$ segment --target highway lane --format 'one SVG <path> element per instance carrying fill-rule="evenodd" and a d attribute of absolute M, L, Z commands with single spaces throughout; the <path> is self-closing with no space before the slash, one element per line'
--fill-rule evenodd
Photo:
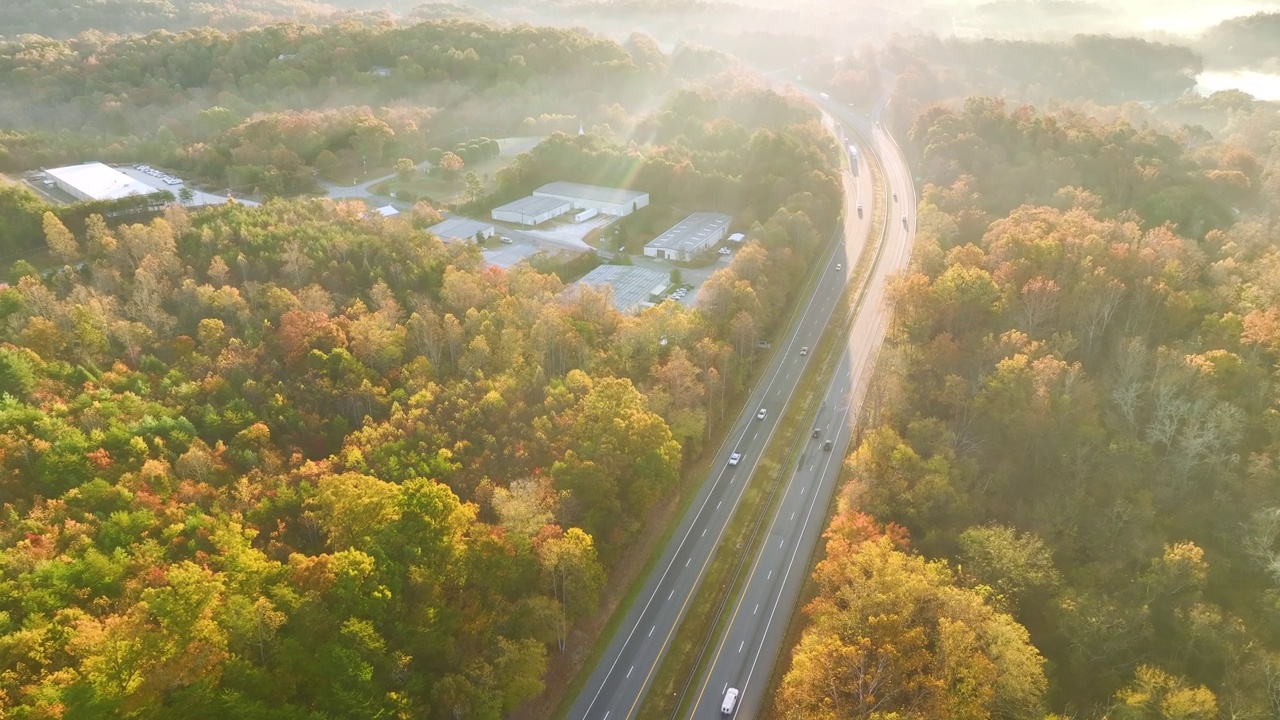
<path fill-rule="evenodd" d="M 819 261 L 820 268 L 810 296 L 802 300 L 785 337 L 776 341 L 772 361 L 716 455 L 712 471 L 679 524 L 675 533 L 570 711 L 569 720 L 628 720 L 633 716 L 694 595 L 729 522 L 811 356 L 799 354 L 803 346 L 815 347 L 845 289 L 854 251 L 861 248 L 860 242 L 847 244 L 842 236 Z M 844 231 L 854 238 L 866 237 L 870 214 L 861 220 L 851 210 Z M 854 198 L 871 208 L 871 183 L 853 184 Z M 737 452 L 743 456 L 736 467 L 727 465 L 731 454 Z M 859 176 L 870 177 L 864 163 Z M 760 409 L 766 410 L 763 420 L 756 417 Z"/>
<path fill-rule="evenodd" d="M 888 230 L 883 253 L 875 267 L 815 422 L 818 438 L 810 438 L 798 459 L 771 523 L 721 637 L 716 642 L 705 675 L 700 679 L 688 717 L 705 720 L 722 717 L 721 706 L 726 690 L 732 686 L 741 692 L 733 716 L 740 719 L 755 718 L 769 698 L 763 697 L 804 580 L 849 444 L 873 361 L 890 320 L 885 294 L 888 278 L 907 267 L 914 237 L 916 199 L 908 166 L 892 138 L 877 124 L 865 123 L 834 102 L 819 103 L 840 121 L 857 127 L 864 137 L 872 138 L 885 169 Z M 822 442 L 833 440 L 832 450 L 823 451 Z M 876 117 L 883 108 L 887 101 L 879 104 Z M 856 256 L 850 251 L 848 266 Z"/>

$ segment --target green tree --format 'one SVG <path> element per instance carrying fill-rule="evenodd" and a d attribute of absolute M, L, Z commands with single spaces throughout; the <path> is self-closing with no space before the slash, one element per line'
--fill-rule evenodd
<path fill-rule="evenodd" d="M 394 163 L 393 169 L 401 183 L 407 183 L 411 182 L 416 174 L 417 168 L 414 162 L 408 158 L 401 158 Z"/>
<path fill-rule="evenodd" d="M 468 171 L 464 177 L 464 197 L 467 203 L 474 202 L 483 197 L 484 191 L 483 183 L 474 171 Z"/>
<path fill-rule="evenodd" d="M 577 528 L 570 528 L 563 536 L 543 541 L 538 551 L 544 578 L 554 598 L 559 602 L 560 610 L 558 641 L 561 651 L 567 650 L 568 625 L 594 611 L 604 582 L 604 575 L 591 536 Z"/>

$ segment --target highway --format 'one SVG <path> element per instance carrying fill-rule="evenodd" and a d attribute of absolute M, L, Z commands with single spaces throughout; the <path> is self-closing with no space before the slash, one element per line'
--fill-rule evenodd
<path fill-rule="evenodd" d="M 847 175 L 848 212 L 843 234 L 821 259 L 810 297 L 801 300 L 784 337 L 775 340 L 772 360 L 716 454 L 712 471 L 682 519 L 660 559 L 567 716 L 571 720 L 631 720 L 686 611 L 748 483 L 812 355 L 801 355 L 801 347 L 815 348 L 846 288 L 848 275 L 868 232 L 872 206 L 870 175 L 864 161 L 859 174 L 865 183 Z M 737 466 L 728 465 L 730 454 L 737 452 L 743 457 Z M 867 210 L 861 220 L 852 209 L 860 202 Z M 842 445 L 825 458 L 838 458 Z M 761 408 L 766 412 L 762 420 L 756 416 Z M 846 244 L 845 237 L 858 239 Z"/>
<path fill-rule="evenodd" d="M 705 674 L 696 682 L 688 717 L 701 720 L 724 718 L 720 708 L 727 688 L 737 688 L 740 694 L 732 716 L 739 720 L 755 719 L 772 699 L 764 696 L 797 600 L 839 476 L 875 356 L 888 326 L 889 312 L 885 298 L 887 279 L 907 267 L 914 238 L 916 199 L 908 165 L 892 138 L 877 124 L 862 121 L 837 103 L 812 98 L 843 125 L 855 127 L 861 135 L 872 139 L 886 174 L 887 236 L 879 262 L 874 266 L 836 370 L 827 389 L 815 423 L 820 437 L 808 439 L 788 482 L 737 600 L 731 604 L 730 617 L 722 635 L 715 641 Z M 844 230 L 849 237 L 865 236 L 865 228 L 852 223 Z M 850 267 L 858 253 L 847 247 L 845 267 Z M 821 444 L 829 438 L 835 443 L 831 451 L 822 451 Z M 873 203 L 862 199 L 869 217 Z M 887 100 L 879 105 L 875 117 L 882 111 Z M 846 194 L 852 191 L 846 175 Z"/>

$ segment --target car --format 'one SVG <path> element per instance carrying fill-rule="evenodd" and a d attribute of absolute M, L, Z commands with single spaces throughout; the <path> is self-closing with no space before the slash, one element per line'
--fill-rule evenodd
<path fill-rule="evenodd" d="M 763 408 L 760 408 L 756 416 L 760 420 L 765 419 L 767 414 L 767 410 Z"/>
<path fill-rule="evenodd" d="M 895 202 L 898 200 L 898 196 L 896 192 L 892 192 L 892 197 Z"/>
<path fill-rule="evenodd" d="M 503 243 L 509 244 L 513 243 L 512 237 L 504 236 L 500 236 L 499 241 Z"/>
<path fill-rule="evenodd" d="M 819 428 L 815 428 L 812 432 L 811 437 L 817 439 L 820 435 L 821 430 Z"/>
<path fill-rule="evenodd" d="M 730 455 L 727 465 L 734 466 L 738 465 L 741 459 L 741 453 L 735 452 Z"/>
<path fill-rule="evenodd" d="M 835 269 L 838 271 L 842 270 L 843 268 L 842 264 L 838 264 L 840 263 L 836 264 Z"/>
<path fill-rule="evenodd" d="M 823 443 L 823 451 L 830 451 L 832 448 L 832 441 L 829 439 Z"/>
<path fill-rule="evenodd" d="M 723 247 L 718 250 L 718 254 L 725 255 L 729 255 L 731 254 L 731 250 L 727 247 Z"/>
<path fill-rule="evenodd" d="M 808 354 L 808 350 L 809 350 L 808 346 L 802 346 L 800 353 L 801 356 L 805 356 Z"/>
<path fill-rule="evenodd" d="M 902 221 L 904 228 L 908 228 L 908 223 L 907 216 L 903 215 L 902 217 Z"/>
<path fill-rule="evenodd" d="M 721 710 L 722 714 L 732 714 L 736 705 L 739 692 L 737 688 L 728 688 L 722 701 Z"/>
<path fill-rule="evenodd" d="M 862 204 L 859 203 L 856 208 L 859 219 L 863 217 L 863 208 Z"/>

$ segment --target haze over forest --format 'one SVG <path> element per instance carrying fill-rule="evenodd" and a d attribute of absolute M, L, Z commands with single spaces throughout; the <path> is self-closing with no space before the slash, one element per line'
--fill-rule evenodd
<path fill-rule="evenodd" d="M 733 705 L 761 720 L 1258 720 L 1280 716 L 1280 0 L 1205 3 L 1188 0 L 440 0 L 0 0 L 0 720 L 129 718 L 562 720 L 605 652 L 649 578 L 682 577 L 692 595 L 656 593 L 689 614 L 644 623 L 669 654 L 637 661 L 637 697 L 613 698 L 632 720 L 669 718 L 704 671 L 699 656 L 741 596 L 733 572 L 758 567 L 799 598 L 778 610 L 778 646 L 740 697 L 714 682 L 699 719 Z M 676 529 L 725 499 L 723 524 L 686 535 L 717 550 L 700 570 Z M 770 515 L 794 490 L 815 499 L 829 482 L 807 547 L 798 520 Z M 835 371 L 851 349 L 869 349 L 865 370 Z M 881 249 L 903 263 L 878 277 Z M 765 565 L 785 545 L 796 565 Z M 843 405 L 850 425 L 819 424 Z"/>

